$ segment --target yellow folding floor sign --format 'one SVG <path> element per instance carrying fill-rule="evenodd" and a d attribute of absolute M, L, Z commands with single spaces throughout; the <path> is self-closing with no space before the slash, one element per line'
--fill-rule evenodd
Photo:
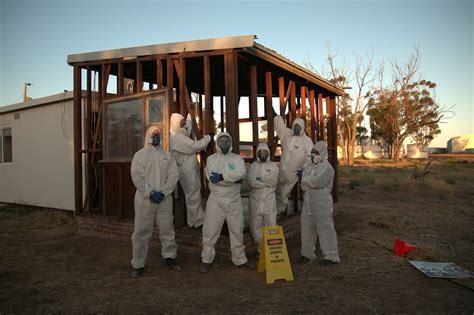
<path fill-rule="evenodd" d="M 265 227 L 264 230 L 263 237 L 260 250 L 260 254 L 258 266 L 258 272 L 266 271 L 266 283 L 269 284 L 274 283 L 275 280 L 280 279 L 284 279 L 287 281 L 292 281 L 294 280 L 285 240 L 283 230 L 281 226 L 272 226 L 270 227 Z"/>

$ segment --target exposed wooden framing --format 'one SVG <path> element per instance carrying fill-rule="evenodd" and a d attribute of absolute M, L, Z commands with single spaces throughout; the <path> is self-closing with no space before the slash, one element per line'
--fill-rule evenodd
<path fill-rule="evenodd" d="M 276 57 L 268 53 L 253 47 L 248 48 L 243 48 L 243 51 L 247 52 L 272 64 L 304 79 L 332 92 L 343 94 L 343 90 L 323 79 L 318 79 L 313 76 L 311 76 L 308 72 L 296 67 L 295 66 Z"/>
<path fill-rule="evenodd" d="M 163 60 L 161 59 L 157 59 L 157 88 L 160 89 L 163 87 Z"/>
<path fill-rule="evenodd" d="M 78 66 L 74 66 L 73 72 L 74 80 L 74 118 L 73 122 L 74 126 L 74 165 L 75 209 L 76 213 L 80 213 L 83 211 L 82 204 L 82 159 L 82 155 L 80 152 L 82 149 L 82 128 L 81 124 L 82 120 L 81 105 L 82 101 L 81 96 L 82 89 L 81 68 Z"/>
<path fill-rule="evenodd" d="M 285 98 L 285 92 L 284 81 L 284 77 L 279 77 L 279 91 L 280 109 L 280 115 L 283 116 L 285 112 L 286 107 Z"/>
<path fill-rule="evenodd" d="M 238 153 L 240 152 L 239 143 L 239 134 L 238 111 L 238 73 L 237 58 L 234 52 L 224 54 L 224 67 L 225 87 L 226 109 L 226 128 L 227 132 L 231 135 L 233 142 L 233 152 Z"/>
<path fill-rule="evenodd" d="M 318 126 L 318 139 L 324 141 L 325 136 L 324 127 L 324 118 L 322 102 L 323 104 L 323 97 L 322 93 L 319 93 L 318 96 L 318 103 L 317 107 L 318 121 L 319 125 Z"/>
<path fill-rule="evenodd" d="M 136 64 L 136 88 L 134 88 L 135 92 L 135 93 L 139 93 L 143 91 L 143 86 L 142 67 L 142 63 L 141 61 L 137 61 Z"/>
<path fill-rule="evenodd" d="M 124 88 L 124 73 L 123 69 L 124 65 L 122 62 L 119 62 L 118 64 L 118 68 L 117 85 L 117 94 L 119 97 L 123 96 Z"/>
<path fill-rule="evenodd" d="M 310 125 L 311 127 L 311 137 L 314 144 L 318 140 L 317 138 L 316 132 L 317 126 L 317 112 L 315 106 L 315 91 L 310 89 L 309 94 L 309 99 L 311 115 Z"/>
<path fill-rule="evenodd" d="M 271 157 L 273 158 L 275 153 L 276 148 L 274 138 L 274 131 L 273 108 L 273 101 L 272 96 L 273 98 L 272 87 L 272 75 L 271 71 L 265 71 L 265 88 L 266 92 L 265 97 L 265 115 L 267 119 L 267 125 L 268 139 L 267 141 L 270 148 Z M 258 136 L 257 139 L 258 141 Z"/>
<path fill-rule="evenodd" d="M 258 108 L 257 95 L 257 65 L 251 65 L 250 68 L 250 98 L 249 96 L 250 117 L 252 124 L 252 135 L 253 143 L 258 142 L 258 113 L 257 106 Z M 256 145 L 254 144 L 253 147 L 253 157 L 256 157 Z"/>

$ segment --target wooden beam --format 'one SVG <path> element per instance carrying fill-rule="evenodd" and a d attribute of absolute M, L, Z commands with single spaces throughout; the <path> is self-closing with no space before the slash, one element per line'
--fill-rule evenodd
<path fill-rule="evenodd" d="M 325 136 L 324 129 L 324 120 L 323 107 L 322 105 L 323 101 L 323 97 L 322 93 L 319 93 L 318 96 L 317 113 L 318 133 L 318 140 L 320 140 L 324 141 Z"/>
<path fill-rule="evenodd" d="M 210 70 L 211 66 L 210 63 L 210 59 L 208 56 L 204 56 L 204 85 L 205 107 L 205 115 L 204 119 L 205 119 L 204 129 L 205 135 L 215 131 L 210 128 L 213 124 L 214 119 L 213 118 L 213 99 L 211 89 L 211 75 Z"/>
<path fill-rule="evenodd" d="M 87 73 L 86 78 L 86 101 L 84 123 L 84 138 L 85 150 L 89 150 L 92 145 L 91 137 L 90 136 L 92 120 L 92 90 L 92 80 L 91 67 L 87 65 L 86 69 Z M 93 175 L 92 172 L 92 167 L 91 163 L 95 161 L 91 161 L 91 157 L 88 152 L 85 157 L 85 171 L 84 173 L 86 197 L 84 201 L 83 210 L 90 213 L 91 203 L 91 179 Z"/>
<path fill-rule="evenodd" d="M 274 129 L 273 110 L 273 106 L 272 79 L 272 75 L 271 71 L 266 71 L 265 76 L 265 88 L 266 92 L 265 97 L 265 112 L 267 120 L 267 131 L 268 137 L 267 142 L 270 148 L 271 157 L 273 158 L 275 153 L 276 149 L 274 138 Z"/>
<path fill-rule="evenodd" d="M 171 106 L 171 112 L 177 112 L 176 108 L 176 104 L 174 104 L 174 94 L 173 90 L 174 86 L 174 76 L 173 74 L 174 70 L 173 63 L 172 59 L 168 58 L 167 61 L 167 83 L 166 87 L 170 89 L 172 96 L 173 103 Z"/>
<path fill-rule="evenodd" d="M 325 103 L 326 111 L 328 118 L 328 120 L 326 126 L 322 129 L 326 129 L 327 136 L 327 140 L 328 146 L 331 138 L 331 120 L 330 122 L 331 113 L 330 98 L 328 95 L 325 99 Z"/>
<path fill-rule="evenodd" d="M 136 89 L 135 89 L 137 94 L 138 93 L 142 92 L 143 88 L 142 68 L 142 62 L 137 60 L 136 65 Z"/>
<path fill-rule="evenodd" d="M 306 127 L 308 124 L 306 117 L 306 88 L 305 86 L 301 86 L 300 89 L 300 116 L 305 122 Z"/>
<path fill-rule="evenodd" d="M 258 111 L 257 90 L 258 92 L 257 85 L 257 65 L 250 65 L 250 94 L 249 103 L 250 109 L 249 107 L 250 116 L 252 123 L 252 138 L 254 143 L 258 141 Z M 256 145 L 253 145 L 253 157 L 256 158 Z"/>
<path fill-rule="evenodd" d="M 233 152 L 239 154 L 240 150 L 239 145 L 239 134 L 238 111 L 238 71 L 237 58 L 235 53 L 232 52 L 224 54 L 224 70 L 225 88 L 226 110 L 226 129 L 228 133 L 232 136 L 233 144 Z"/>
<path fill-rule="evenodd" d="M 179 79 L 179 104 L 180 112 L 184 117 L 185 115 L 185 98 L 187 97 L 189 98 L 188 92 L 186 86 L 186 85 L 185 62 L 183 58 L 179 58 L 179 60 L 174 59 L 175 66 L 175 68 L 178 63 L 177 71 Z M 188 110 L 189 112 L 189 107 Z"/>
<path fill-rule="evenodd" d="M 280 109 L 280 114 L 282 117 L 285 113 L 286 106 L 285 99 L 285 92 L 284 81 L 284 77 L 279 77 L 279 91 Z"/>
<path fill-rule="evenodd" d="M 123 69 L 124 65 L 122 62 L 119 62 L 118 64 L 118 68 L 117 85 L 117 94 L 119 97 L 123 96 L 124 88 L 124 73 Z"/>
<path fill-rule="evenodd" d="M 163 87 L 163 60 L 161 59 L 157 59 L 157 88 L 160 89 Z"/>
<path fill-rule="evenodd" d="M 75 203 L 75 209 L 76 213 L 80 213 L 83 211 L 82 204 L 82 159 L 82 155 L 80 152 L 82 149 L 82 130 L 81 126 L 82 118 L 81 109 L 82 97 L 81 95 L 82 89 L 81 68 L 78 66 L 74 66 L 73 72 L 74 90 L 74 118 L 73 122 L 74 128 L 74 181 Z"/>
<path fill-rule="evenodd" d="M 316 131 L 317 127 L 316 120 L 317 122 L 317 114 L 315 106 L 315 91 L 310 89 L 309 94 L 309 99 L 311 115 L 310 123 L 311 129 L 311 137 L 314 144 L 318 140 Z"/>
<path fill-rule="evenodd" d="M 293 121 L 296 117 L 296 88 L 295 83 L 294 81 L 290 81 L 291 85 L 290 104 L 290 110 L 291 108 L 288 124 L 290 127 Z"/>
<path fill-rule="evenodd" d="M 338 200 L 338 169 L 337 146 L 337 126 L 336 109 L 336 105 L 335 98 L 336 97 L 332 96 L 329 101 L 330 113 L 330 127 L 331 133 L 330 144 L 328 145 L 330 156 L 329 154 L 330 161 L 333 167 L 335 172 L 332 192 L 334 201 L 337 202 Z"/>

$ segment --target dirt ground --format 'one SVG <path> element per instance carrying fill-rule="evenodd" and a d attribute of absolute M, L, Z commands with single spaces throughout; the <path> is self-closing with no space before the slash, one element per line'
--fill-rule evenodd
<path fill-rule="evenodd" d="M 167 270 L 157 248 L 151 248 L 146 271 L 140 279 L 129 279 L 131 252 L 131 244 L 76 235 L 72 217 L 62 212 L 5 206 L 0 209 L 0 314 L 23 313 L 222 313 L 458 313 L 474 314 L 474 279 L 448 280 L 429 278 L 412 267 L 406 259 L 394 256 L 391 250 L 395 239 L 400 238 L 419 247 L 408 255 L 410 259 L 444 262 L 452 261 L 474 272 L 474 160 L 463 157 L 434 159 L 432 170 L 423 183 L 410 179 L 414 166 L 420 163 L 404 162 L 396 164 L 386 161 L 358 161 L 354 168 L 340 168 L 340 200 L 335 207 L 335 221 L 342 263 L 336 266 L 324 267 L 316 261 L 304 264 L 292 264 L 295 282 L 278 281 L 272 285 L 266 285 L 263 273 L 243 271 L 236 268 L 228 261 L 217 260 L 208 274 L 199 274 L 200 257 L 179 256 L 184 271 L 178 273 Z M 299 253 L 299 246 L 290 248 L 290 258 L 294 263 Z"/>

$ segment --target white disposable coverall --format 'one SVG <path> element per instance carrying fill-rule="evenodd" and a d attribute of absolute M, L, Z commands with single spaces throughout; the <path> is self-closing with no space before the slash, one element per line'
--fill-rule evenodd
<path fill-rule="evenodd" d="M 202 206 L 200 173 L 198 164 L 196 158 L 196 153 L 206 148 L 212 139 L 207 135 L 200 140 L 194 141 L 189 136 L 189 127 L 181 129 L 180 124 L 184 117 L 177 113 L 172 113 L 170 120 L 170 150 L 176 160 L 179 174 L 179 180 L 185 196 L 187 215 L 187 224 L 191 227 L 198 227 L 202 225 L 204 220 L 204 211 Z M 186 120 L 188 126 L 191 120 Z"/>
<path fill-rule="evenodd" d="M 276 199 L 275 192 L 278 181 L 279 170 L 277 164 L 274 162 L 270 161 L 270 153 L 268 145 L 265 143 L 259 143 L 257 147 L 257 153 L 262 150 L 269 152 L 267 162 L 261 162 L 257 155 L 257 160 L 252 163 L 247 174 L 247 180 L 251 188 L 250 195 L 250 230 L 259 251 L 262 239 L 264 226 L 275 226 L 277 213 L 276 206 Z"/>
<path fill-rule="evenodd" d="M 311 138 L 306 135 L 305 130 L 305 123 L 303 119 L 295 118 L 292 124 L 292 129 L 297 123 L 301 128 L 301 132 L 299 136 L 293 135 L 293 130 L 286 127 L 283 118 L 277 115 L 274 119 L 274 127 L 281 142 L 282 152 L 280 166 L 279 181 L 276 193 L 277 203 L 277 210 L 279 214 L 285 211 L 288 201 L 288 197 L 291 191 L 298 180 L 297 171 L 302 169 L 311 151 L 313 144 Z"/>
<path fill-rule="evenodd" d="M 333 202 L 331 194 L 331 190 L 333 185 L 334 172 L 333 168 L 327 159 L 327 146 L 325 142 L 319 141 L 313 147 L 318 151 L 323 159 L 318 165 L 311 162 L 307 162 L 302 175 L 301 186 L 304 193 L 304 202 L 301 214 L 301 255 L 312 260 L 316 259 L 315 250 L 316 239 L 319 238 L 320 247 L 324 259 L 336 262 L 340 261 L 338 250 L 336 230 L 334 229 L 333 214 Z"/>
<path fill-rule="evenodd" d="M 154 147 L 147 142 L 151 137 L 152 133 L 158 128 L 154 126 L 148 129 L 144 148 L 135 153 L 131 166 L 131 176 L 136 189 L 134 201 L 135 214 L 134 221 L 134 231 L 131 238 L 132 240 L 133 258 L 131 264 L 135 269 L 144 267 L 148 251 L 149 241 L 152 235 L 154 225 L 158 225 L 160 239 L 162 246 L 161 251 L 163 258 L 176 258 L 177 249 L 173 221 L 173 198 L 172 194 L 178 181 L 178 172 L 175 160 L 170 153 L 163 150 L 161 146 Z M 158 204 L 150 202 L 150 191 L 160 191 L 165 195 L 163 200 Z"/>
<path fill-rule="evenodd" d="M 218 139 L 223 136 L 227 136 L 232 140 L 231 136 L 226 132 L 220 132 L 216 138 L 216 153 L 208 157 L 205 170 L 205 174 L 209 182 L 209 186 L 210 194 L 207 201 L 203 231 L 203 237 L 202 262 L 211 264 L 215 257 L 215 244 L 219 238 L 224 221 L 226 221 L 229 231 L 230 241 L 232 256 L 232 262 L 236 265 L 241 265 L 247 262 L 243 241 L 243 233 L 244 225 L 243 210 L 240 192 L 241 184 L 236 182 L 243 180 L 246 174 L 246 170 L 244 161 L 240 155 L 232 153 L 232 147 L 227 154 L 223 154 L 217 144 Z M 222 174 L 224 179 L 214 184 L 209 180 L 213 172 Z"/>

